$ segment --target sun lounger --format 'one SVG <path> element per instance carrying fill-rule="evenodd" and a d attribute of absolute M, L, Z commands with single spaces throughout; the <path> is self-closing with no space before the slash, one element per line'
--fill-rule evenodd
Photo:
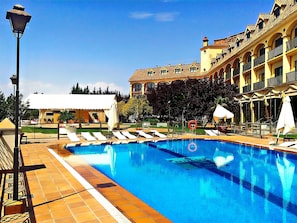
<path fill-rule="evenodd" d="M 154 134 L 152 135 L 155 135 L 161 138 L 166 138 L 167 136 L 165 134 L 161 133 L 156 130 L 152 130 L 150 131 Z"/>
<path fill-rule="evenodd" d="M 128 139 L 118 131 L 114 131 L 112 132 L 115 137 L 121 140 L 123 140 Z"/>
<path fill-rule="evenodd" d="M 153 136 L 144 132 L 141 130 L 137 130 L 136 132 L 141 136 L 147 138 L 148 139 L 153 138 Z"/>
<path fill-rule="evenodd" d="M 107 140 L 106 136 L 105 136 L 100 132 L 93 132 L 93 135 L 100 141 L 102 141 Z"/>
<path fill-rule="evenodd" d="M 81 134 L 83 137 L 84 138 L 88 141 L 96 141 L 96 138 L 93 136 L 88 132 L 81 132 Z"/>
<path fill-rule="evenodd" d="M 79 142 L 80 140 L 76 134 L 77 133 L 67 133 L 67 136 L 71 142 Z"/>
<path fill-rule="evenodd" d="M 215 136 L 219 135 L 219 132 L 216 130 L 204 130 L 207 135 L 211 136 Z"/>
<path fill-rule="evenodd" d="M 127 131 L 122 131 L 121 133 L 126 137 L 129 139 L 137 139 L 137 137 L 129 132 Z"/>

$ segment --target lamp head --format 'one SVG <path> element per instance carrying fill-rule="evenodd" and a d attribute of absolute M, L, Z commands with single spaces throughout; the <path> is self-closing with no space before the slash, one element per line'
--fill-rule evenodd
<path fill-rule="evenodd" d="M 25 8 L 21 5 L 18 4 L 14 6 L 12 10 L 7 11 L 6 18 L 7 19 L 9 20 L 12 28 L 13 33 L 15 33 L 19 35 L 21 35 L 24 33 L 26 26 L 26 24 L 30 21 L 31 17 L 31 15 L 24 11 Z"/>
<path fill-rule="evenodd" d="M 14 73 L 10 78 L 10 79 L 12 83 L 12 84 L 16 85 L 17 83 L 17 77 Z"/>

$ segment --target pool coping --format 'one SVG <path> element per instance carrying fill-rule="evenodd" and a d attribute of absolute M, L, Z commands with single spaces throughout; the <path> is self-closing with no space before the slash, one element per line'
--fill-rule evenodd
<path fill-rule="evenodd" d="M 102 201 L 108 203 L 107 205 L 108 209 L 105 209 L 115 218 L 120 217 L 129 220 L 125 222 L 155 222 L 166 223 L 171 221 L 156 210 L 115 182 L 99 171 L 88 164 L 80 158 L 74 155 L 69 151 L 61 145 L 56 145 L 48 146 L 48 150 L 53 154 L 58 161 L 62 161 L 61 164 L 67 164 L 65 167 L 67 166 L 71 168 L 67 169 L 74 177 L 78 176 L 77 180 L 81 183 L 80 179 L 84 180 L 81 182 L 86 182 L 86 185 L 91 186 L 94 195 L 103 198 Z M 105 208 L 105 203 L 101 205 Z M 77 175 L 73 175 L 76 171 Z M 100 195 L 95 192 L 93 191 L 97 191 Z M 73 172 L 69 171 L 73 169 Z"/>
<path fill-rule="evenodd" d="M 118 210 L 99 192 L 86 180 L 62 158 L 52 149 L 48 149 L 49 152 L 66 168 L 72 175 L 72 176 L 76 178 L 92 196 L 100 203 L 117 222 L 125 223 L 129 223 L 132 222 Z"/>

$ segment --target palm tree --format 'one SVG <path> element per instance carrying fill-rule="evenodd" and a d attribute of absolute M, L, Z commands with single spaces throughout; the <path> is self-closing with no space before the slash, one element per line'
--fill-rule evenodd
<path fill-rule="evenodd" d="M 215 110 L 215 108 L 216 108 L 218 104 L 224 107 L 227 107 L 228 106 L 229 98 L 227 97 L 217 96 L 219 97 L 214 98 L 214 104 L 211 108 L 211 110 Z"/>

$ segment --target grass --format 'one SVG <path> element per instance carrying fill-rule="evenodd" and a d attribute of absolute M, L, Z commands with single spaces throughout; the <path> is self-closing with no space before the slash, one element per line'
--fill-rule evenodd
<path fill-rule="evenodd" d="M 21 130 L 26 133 L 35 133 L 52 134 L 57 134 L 57 128 L 45 128 L 33 126 L 23 126 Z M 85 131 L 91 132 L 102 131 L 103 133 L 108 132 L 107 129 L 93 128 L 81 128 L 83 129 L 78 128 L 77 130 L 77 134 L 78 133 Z M 204 129 L 200 128 L 197 128 L 195 132 L 192 133 L 194 133 L 198 134 L 199 135 L 203 135 L 205 134 Z M 181 127 L 179 128 L 175 128 L 172 130 L 176 133 L 182 133 L 182 129 Z M 184 132 L 189 133 L 191 133 L 193 132 L 192 131 L 185 127 Z M 151 126 L 151 128 L 158 129 L 160 129 L 155 126 Z M 167 131 L 167 128 L 162 128 L 162 129 L 166 129 Z"/>

